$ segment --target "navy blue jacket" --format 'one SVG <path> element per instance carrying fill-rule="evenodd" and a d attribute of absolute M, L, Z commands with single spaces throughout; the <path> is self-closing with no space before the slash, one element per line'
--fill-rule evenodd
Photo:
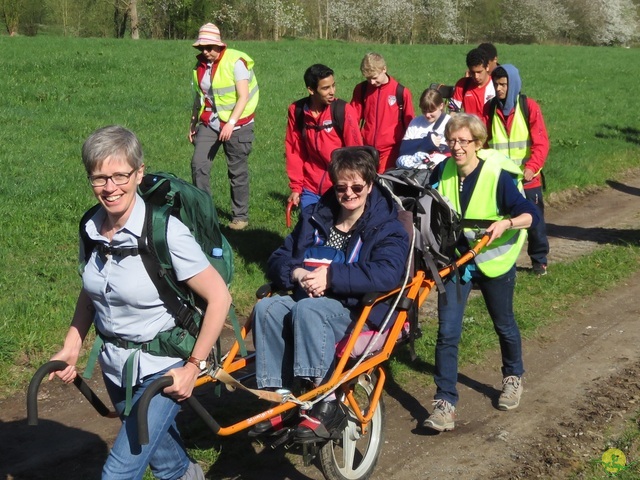
<path fill-rule="evenodd" d="M 407 233 L 397 217 L 396 207 L 388 192 L 374 184 L 362 215 L 353 227 L 346 254 L 347 263 L 332 263 L 329 268 L 328 276 L 329 288 L 326 293 L 327 297 L 337 299 L 348 308 L 358 307 L 362 296 L 369 292 L 386 292 L 399 286 L 404 276 L 409 249 L 409 239 Z M 340 206 L 332 188 L 316 204 L 308 207 L 301 213 L 301 217 L 293 232 L 285 240 L 284 244 L 269 257 L 267 277 L 279 288 L 294 289 L 300 288 L 292 282 L 291 274 L 294 269 L 302 266 L 306 250 L 314 246 L 323 245 L 329 237 L 329 232 L 338 217 Z M 374 308 L 375 312 L 369 319 L 369 323 L 378 327 L 384 316 L 384 309 Z"/>

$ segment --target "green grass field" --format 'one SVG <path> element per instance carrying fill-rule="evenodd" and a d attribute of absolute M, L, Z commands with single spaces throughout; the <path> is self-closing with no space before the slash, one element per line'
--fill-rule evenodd
<path fill-rule="evenodd" d="M 99 126 L 117 123 L 132 129 L 142 141 L 148 169 L 169 171 L 188 179 L 192 147 L 186 139 L 191 102 L 190 75 L 195 53 L 189 42 L 57 38 L 41 36 L 12 38 L 0 37 L 0 74 L 0 369 L 4 374 L 0 380 L 0 398 L 22 388 L 34 370 L 61 345 L 81 282 L 77 274 L 77 223 L 82 214 L 94 201 L 80 163 L 80 148 L 85 138 Z M 236 276 L 231 290 L 241 315 L 250 312 L 254 291 L 264 281 L 263 268 L 267 257 L 287 233 L 284 222 L 284 202 L 288 194 L 284 163 L 284 131 L 288 104 L 306 94 L 301 74 L 312 63 L 322 62 L 335 69 L 339 97 L 349 100 L 355 84 L 360 81 L 359 62 L 364 53 L 375 50 L 386 56 L 389 72 L 412 90 L 416 108 L 419 94 L 433 82 L 453 83 L 463 74 L 465 55 L 470 46 L 374 45 L 319 41 L 286 41 L 278 42 L 241 42 L 231 45 L 252 55 L 262 95 L 256 121 L 256 142 L 250 160 L 252 197 L 250 230 L 228 235 L 236 253 Z M 523 92 L 541 104 L 553 146 L 546 170 L 548 193 L 603 184 L 608 179 L 620 179 L 629 168 L 639 167 L 640 121 L 628 101 L 640 72 L 637 49 L 498 45 L 501 62 L 517 65 L 523 78 Z M 229 219 L 229 198 L 224 161 L 220 154 L 214 165 L 212 190 L 223 222 Z M 519 301 L 526 302 L 529 294 L 526 288 L 519 290 Z"/>

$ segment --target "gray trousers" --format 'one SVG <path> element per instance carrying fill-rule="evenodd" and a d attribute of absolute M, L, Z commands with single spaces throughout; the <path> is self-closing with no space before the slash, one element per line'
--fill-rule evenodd
<path fill-rule="evenodd" d="M 219 133 L 202 124 L 199 124 L 194 143 L 195 147 L 191 163 L 192 179 L 195 186 L 211 194 L 210 181 L 210 174 L 213 160 L 222 145 L 227 161 L 227 171 L 230 184 L 231 207 L 232 219 L 248 220 L 249 194 L 249 184 L 248 157 L 251 151 L 254 138 L 254 124 L 250 123 L 234 131 L 230 139 L 224 143 L 218 140 Z"/>

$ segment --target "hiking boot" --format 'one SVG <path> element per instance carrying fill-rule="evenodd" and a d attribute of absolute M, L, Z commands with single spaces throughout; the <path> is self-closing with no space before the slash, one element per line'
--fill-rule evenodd
<path fill-rule="evenodd" d="M 249 224 L 248 220 L 234 219 L 227 225 L 229 229 L 238 231 L 241 230 L 245 229 Z"/>
<path fill-rule="evenodd" d="M 438 399 L 433 401 L 434 409 L 430 416 L 422 422 L 422 427 L 428 428 L 440 432 L 453 430 L 455 427 L 455 406 L 443 399 Z"/>
<path fill-rule="evenodd" d="M 547 274 L 547 265 L 545 264 L 537 263 L 533 263 L 532 266 L 533 273 L 537 276 L 543 276 Z"/>
<path fill-rule="evenodd" d="M 502 392 L 499 398 L 498 404 L 498 408 L 504 411 L 514 409 L 518 407 L 523 389 L 521 377 L 515 376 L 508 376 L 503 379 Z"/>
<path fill-rule="evenodd" d="M 339 438 L 347 423 L 347 413 L 346 408 L 343 403 L 338 400 L 333 400 L 329 401 L 322 401 L 314 405 L 307 415 L 295 430 L 295 440 L 300 443 L 310 443 L 337 438 Z"/>

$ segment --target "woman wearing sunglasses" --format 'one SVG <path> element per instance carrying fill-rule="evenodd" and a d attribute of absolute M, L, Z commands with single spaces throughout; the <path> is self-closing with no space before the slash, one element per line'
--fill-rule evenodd
<path fill-rule="evenodd" d="M 241 230 L 248 227 L 249 190 L 248 157 L 251 151 L 254 138 L 254 114 L 259 100 L 259 89 L 253 68 L 254 62 L 246 53 L 230 48 L 222 41 L 218 27 L 211 22 L 200 27 L 198 38 L 193 45 L 199 52 L 192 80 L 195 96 L 188 138 L 195 147 L 191 165 L 192 169 L 192 181 L 199 188 L 210 193 L 210 173 L 213 161 L 221 145 L 227 158 L 227 167 L 231 190 L 231 209 L 232 219 L 228 227 L 234 230 Z"/>
<path fill-rule="evenodd" d="M 256 349 L 256 374 L 259 389 L 291 389 L 295 378 L 309 380 L 317 386 L 329 379 L 333 370 L 336 343 L 345 337 L 359 315 L 361 297 L 368 292 L 391 290 L 401 284 L 409 249 L 408 235 L 397 217 L 397 212 L 390 194 L 376 185 L 377 151 L 372 147 L 347 147 L 334 150 L 329 167 L 329 174 L 334 187 L 323 195 L 318 203 L 303 210 L 297 226 L 281 247 L 272 254 L 268 262 L 268 278 L 279 289 L 292 290 L 291 296 L 274 296 L 259 301 L 254 308 L 254 341 Z M 296 439 L 301 442 L 311 442 L 329 438 L 341 430 L 346 414 L 341 402 L 333 395 L 315 405 L 296 429 Z M 267 433 L 279 428 L 287 419 L 277 418 L 255 425 L 252 434 Z M 368 322 L 373 326 L 380 326 L 388 307 L 382 304 L 375 308 Z"/>

